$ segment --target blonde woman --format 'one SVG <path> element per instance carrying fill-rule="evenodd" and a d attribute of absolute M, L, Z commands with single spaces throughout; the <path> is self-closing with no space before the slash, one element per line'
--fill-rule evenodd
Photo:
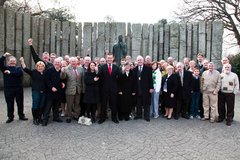
<path fill-rule="evenodd" d="M 37 62 L 35 66 L 35 69 L 31 70 L 26 67 L 23 56 L 22 58 L 21 56 L 20 61 L 21 65 L 24 71 L 31 76 L 32 80 L 32 108 L 33 124 L 35 125 L 39 125 L 40 122 L 41 124 L 42 118 L 42 112 L 44 105 L 45 107 L 46 95 L 46 88 L 44 80 L 44 74 L 45 66 L 44 62 L 40 61 Z"/>
<path fill-rule="evenodd" d="M 169 121 L 172 118 L 173 108 L 176 107 L 176 97 L 178 84 L 178 80 L 176 75 L 174 73 L 174 67 L 170 65 L 166 68 L 167 73 L 162 79 L 162 86 L 161 88 L 163 100 L 162 104 L 165 108 L 165 113 L 164 117 L 166 117 Z"/>

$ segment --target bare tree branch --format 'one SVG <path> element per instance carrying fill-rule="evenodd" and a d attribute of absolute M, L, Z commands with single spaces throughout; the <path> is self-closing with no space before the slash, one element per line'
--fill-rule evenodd
<path fill-rule="evenodd" d="M 7 0 L 0 0 L 0 6 L 3 6 Z"/>
<path fill-rule="evenodd" d="M 175 15 L 182 21 L 186 22 L 198 20 L 212 21 L 215 20 L 222 20 L 225 28 L 233 32 L 237 40 L 237 44 L 240 45 L 240 34 L 238 30 L 238 28 L 240 24 L 240 10 L 239 3 L 240 5 L 240 0 L 183 0 L 184 6 L 179 11 L 175 12 Z"/>

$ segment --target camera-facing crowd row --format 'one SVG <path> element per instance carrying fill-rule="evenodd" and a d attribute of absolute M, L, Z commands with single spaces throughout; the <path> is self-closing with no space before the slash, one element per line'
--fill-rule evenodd
<path fill-rule="evenodd" d="M 234 115 L 234 105 L 235 95 L 239 89 L 239 80 L 227 57 L 222 58 L 222 68 L 215 69 L 214 63 L 205 59 L 203 54 L 198 54 L 196 61 L 184 58 L 183 62 L 176 62 L 173 57 L 168 57 L 167 61 L 163 60 L 158 61 L 152 61 L 150 56 L 143 57 L 139 55 L 134 62 L 128 54 L 122 58 L 120 66 L 116 65 L 114 61 L 114 54 L 107 52 L 103 58 L 96 58 L 92 61 L 90 56 L 82 57 L 70 57 L 66 55 L 63 57 L 56 57 L 56 54 L 44 52 L 41 59 L 32 46 L 33 40 L 29 38 L 28 43 L 30 47 L 33 60 L 36 64 L 34 69 L 29 69 L 26 65 L 22 56 L 20 60 L 21 67 L 18 67 L 16 58 L 7 52 L 0 58 L 0 68 L 4 76 L 4 92 L 7 105 L 7 114 L 8 118 L 6 123 L 11 123 L 14 119 L 14 99 L 16 99 L 18 110 L 18 115 L 20 120 L 29 120 L 25 116 L 23 110 L 24 106 L 23 101 L 23 86 L 22 81 L 23 71 L 31 76 L 32 96 L 32 108 L 33 124 L 45 126 L 49 123 L 49 115 L 52 108 L 54 122 L 63 122 L 61 117 L 65 117 L 67 123 L 71 123 L 72 120 L 78 120 L 82 115 L 90 118 L 92 123 L 98 122 L 100 124 L 104 123 L 107 118 L 108 106 L 111 110 L 111 120 L 115 123 L 119 123 L 119 120 L 139 119 L 143 119 L 149 122 L 151 118 L 158 118 L 160 115 L 165 117 L 169 120 L 173 118 L 177 120 L 180 116 L 187 119 L 191 119 L 195 118 L 203 120 L 208 120 L 212 123 L 225 121 L 229 127 L 232 123 Z"/>

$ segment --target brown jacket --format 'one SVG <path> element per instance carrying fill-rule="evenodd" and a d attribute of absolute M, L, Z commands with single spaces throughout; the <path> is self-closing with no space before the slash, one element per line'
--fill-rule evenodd
<path fill-rule="evenodd" d="M 66 82 L 66 88 L 65 93 L 66 95 L 70 95 L 81 94 L 82 91 L 85 90 L 84 79 L 84 73 L 83 68 L 79 67 L 77 67 L 77 71 L 78 77 L 76 81 L 76 77 L 73 69 L 71 65 L 70 65 L 66 67 L 65 72 L 61 72 L 60 76 L 62 80 L 63 79 L 64 79 L 68 80 Z"/>

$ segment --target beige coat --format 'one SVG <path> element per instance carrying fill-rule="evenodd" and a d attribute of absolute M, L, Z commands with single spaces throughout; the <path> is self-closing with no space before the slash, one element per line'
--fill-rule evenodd
<path fill-rule="evenodd" d="M 204 71 L 201 78 L 201 90 L 204 94 L 204 92 L 208 93 L 213 92 L 218 93 L 219 90 L 221 86 L 221 77 L 219 72 L 215 70 L 214 69 L 211 75 L 209 70 L 206 71 Z"/>
<path fill-rule="evenodd" d="M 83 68 L 79 67 L 77 67 L 77 70 L 78 78 L 76 81 L 76 77 L 73 69 L 71 65 L 70 65 L 66 67 L 65 71 L 60 74 L 61 79 L 66 79 L 66 88 L 65 93 L 66 95 L 70 95 L 81 94 L 82 90 L 83 92 L 85 87 L 84 82 L 84 72 Z"/>

